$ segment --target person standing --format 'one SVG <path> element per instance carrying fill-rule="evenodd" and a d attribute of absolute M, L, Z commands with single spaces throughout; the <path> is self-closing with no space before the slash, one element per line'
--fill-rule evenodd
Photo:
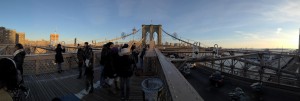
<path fill-rule="evenodd" d="M 130 59 L 130 52 L 128 48 L 128 44 L 124 44 L 124 45 L 121 50 L 120 55 L 120 60 L 119 58 L 120 62 L 119 61 L 120 66 L 117 69 L 117 73 L 120 78 L 121 85 L 120 83 L 121 89 L 121 100 L 124 101 L 122 100 L 127 100 L 129 99 L 130 85 L 130 78 L 133 74 L 133 70 L 132 65 L 135 64 L 135 63 L 131 57 Z"/>
<path fill-rule="evenodd" d="M 83 56 L 83 50 L 80 45 L 81 44 L 78 44 L 77 49 L 78 49 L 77 52 L 78 66 L 79 71 L 79 75 L 77 79 L 80 79 L 82 75 L 82 68 L 84 63 Z"/>
<path fill-rule="evenodd" d="M 131 49 L 131 56 L 133 57 L 135 64 L 134 65 L 134 69 L 137 69 L 137 65 L 136 65 L 138 62 L 138 55 L 139 53 L 137 49 L 136 48 L 136 44 L 134 43 L 131 48 L 130 51 Z"/>
<path fill-rule="evenodd" d="M 103 70 L 104 70 L 104 66 L 106 61 L 105 57 L 106 58 L 107 44 L 104 44 L 102 49 L 101 52 L 100 67 L 100 86 L 106 86 L 105 80 L 105 76 Z"/>
<path fill-rule="evenodd" d="M 104 77 L 109 88 L 108 89 L 111 93 L 115 94 L 117 93 L 113 90 L 112 86 L 117 75 L 116 76 L 115 66 L 116 66 L 114 58 L 115 54 L 119 55 L 118 54 L 118 51 L 116 52 L 111 49 L 115 46 L 114 45 L 112 42 L 108 42 L 105 46 L 106 46 L 105 49 L 106 49 L 102 55 L 103 56 L 102 61 L 104 65 L 103 74 Z"/>
<path fill-rule="evenodd" d="M 19 43 L 15 45 L 15 48 L 16 50 L 13 55 L 13 59 L 16 65 L 17 70 L 19 70 L 21 75 L 21 80 L 18 85 L 19 85 L 19 88 L 24 92 L 26 97 L 29 95 L 30 88 L 29 90 L 28 88 L 24 86 L 23 73 L 23 66 L 24 60 L 26 53 L 24 50 L 23 45 Z"/>
<path fill-rule="evenodd" d="M 62 48 L 61 44 L 58 44 L 56 50 L 55 48 L 56 53 L 55 58 L 55 62 L 57 63 L 57 67 L 58 73 L 61 73 L 62 71 L 62 64 L 64 61 L 62 53 L 65 52 L 65 48 Z"/>
<path fill-rule="evenodd" d="M 24 60 L 26 53 L 24 50 L 23 45 L 18 43 L 18 44 L 15 45 L 15 48 L 16 50 L 13 55 L 13 60 L 15 61 L 17 68 L 20 72 L 22 76 L 22 81 L 20 82 L 24 82 L 23 79 L 23 66 Z"/>
<path fill-rule="evenodd" d="M 94 74 L 93 65 L 93 53 L 92 49 L 89 45 L 88 42 L 85 42 L 83 50 L 83 54 L 84 66 L 86 67 L 84 75 L 85 75 L 86 79 L 86 91 L 88 91 L 89 90 L 89 93 L 93 93 L 94 88 L 93 85 Z M 88 89 L 90 88 L 90 90 Z"/>
<path fill-rule="evenodd" d="M 136 48 L 136 43 L 134 43 L 130 49 L 132 53 Z"/>
<path fill-rule="evenodd" d="M 139 68 L 143 68 L 143 62 L 144 58 L 143 60 L 145 53 L 146 55 L 146 49 L 147 51 L 146 47 L 147 46 L 143 47 L 142 51 L 140 55 L 140 61 L 141 67 Z"/>

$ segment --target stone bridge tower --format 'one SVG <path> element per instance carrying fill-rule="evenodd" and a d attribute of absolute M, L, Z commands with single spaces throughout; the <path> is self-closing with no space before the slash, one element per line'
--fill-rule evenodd
<path fill-rule="evenodd" d="M 146 44 L 146 40 L 148 35 L 147 36 L 147 32 L 150 36 L 150 41 L 153 41 L 154 40 L 154 36 L 153 35 L 155 31 L 157 34 L 157 45 L 159 45 L 157 46 L 162 45 L 162 25 L 155 25 L 149 24 L 151 25 L 144 25 L 143 23 L 142 28 L 142 32 L 143 44 Z"/>

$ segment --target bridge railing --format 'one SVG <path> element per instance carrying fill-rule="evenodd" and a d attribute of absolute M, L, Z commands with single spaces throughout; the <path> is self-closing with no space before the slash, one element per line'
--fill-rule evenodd
<path fill-rule="evenodd" d="M 55 62 L 55 54 L 40 54 L 36 55 L 26 55 L 23 66 L 24 71 L 24 75 L 36 75 L 40 74 L 56 72 L 57 70 L 57 65 Z M 62 69 L 65 70 L 71 69 L 73 68 L 77 68 L 78 66 L 77 62 L 78 62 L 76 53 L 63 53 L 64 62 L 62 64 Z M 100 52 L 102 51 L 94 51 L 94 66 L 98 66 L 99 64 L 100 56 Z M 13 58 L 13 56 L 11 55 L 0 55 L 0 58 L 5 58 L 5 57 L 9 58 Z"/>
<path fill-rule="evenodd" d="M 200 65 L 211 68 L 210 70 L 212 71 L 216 71 L 217 70 L 222 72 L 229 75 L 226 75 L 231 77 L 235 76 L 238 76 L 239 78 L 239 79 L 248 81 L 253 82 L 257 82 L 261 80 L 261 81 L 266 83 L 270 86 L 277 87 L 277 88 L 281 87 L 282 89 L 286 89 L 294 91 L 300 91 L 300 80 L 296 73 L 290 73 L 286 71 L 276 71 L 266 68 L 261 69 L 261 67 L 259 66 L 252 66 L 258 68 L 257 70 L 249 70 L 249 68 L 250 66 L 246 67 L 238 67 L 234 65 L 224 65 L 224 63 L 217 63 L 214 61 L 210 61 L 212 62 L 201 62 Z"/>
<path fill-rule="evenodd" d="M 220 71 L 226 74 L 230 77 L 234 77 L 233 78 L 237 77 L 238 79 L 245 80 L 251 82 L 256 82 L 260 81 L 264 82 L 269 85 L 275 87 L 282 87 L 283 89 L 287 89 L 295 91 L 300 91 L 300 74 L 290 71 L 282 69 L 278 69 L 278 68 L 282 68 L 287 65 L 283 64 L 282 65 L 281 59 L 286 61 L 290 60 L 292 55 L 285 55 L 279 59 L 278 59 L 272 62 L 277 62 L 277 64 L 269 64 L 265 61 L 259 63 L 248 61 L 245 59 L 248 57 L 259 56 L 259 54 L 255 53 L 257 54 L 252 54 L 237 56 L 232 56 L 219 58 L 207 57 L 200 58 L 194 59 L 186 59 L 180 60 L 176 59 L 171 61 L 177 64 L 177 65 L 186 61 L 187 62 L 195 62 L 199 65 L 205 67 L 210 67 L 207 69 L 211 72 L 216 71 Z M 208 68 L 204 68 L 202 69 L 206 69 Z M 289 62 L 284 62 L 287 63 Z"/>
<path fill-rule="evenodd" d="M 165 56 L 157 49 L 155 49 L 156 55 L 157 53 L 158 60 L 160 64 L 161 68 L 158 68 L 158 73 L 160 76 L 164 81 L 166 85 L 166 91 L 165 89 L 166 96 L 165 94 L 166 100 L 167 101 L 203 101 L 202 97 L 198 94 L 198 93 L 178 70 Z"/>

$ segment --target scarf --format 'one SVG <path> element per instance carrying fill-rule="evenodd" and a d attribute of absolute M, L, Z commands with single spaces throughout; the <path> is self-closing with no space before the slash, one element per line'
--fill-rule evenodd
<path fill-rule="evenodd" d="M 14 56 L 15 56 L 19 53 L 25 50 L 21 49 L 19 49 L 15 51 L 13 55 Z"/>

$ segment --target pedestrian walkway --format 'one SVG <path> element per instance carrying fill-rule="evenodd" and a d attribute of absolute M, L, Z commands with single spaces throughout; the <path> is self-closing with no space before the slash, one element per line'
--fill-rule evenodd
<path fill-rule="evenodd" d="M 119 93 L 114 95 L 114 94 L 109 93 L 105 88 L 102 88 L 98 85 L 100 84 L 99 80 L 100 76 L 100 69 L 98 66 L 95 70 L 94 77 L 95 75 L 94 83 L 95 83 L 94 87 L 96 87 L 93 94 L 89 94 L 84 90 L 85 88 L 85 83 L 84 78 L 80 79 L 76 79 L 78 75 L 78 70 L 76 69 L 72 69 L 64 72 L 60 74 L 56 73 L 43 74 L 39 75 L 34 75 L 26 76 L 24 77 L 25 83 L 25 85 L 29 88 L 31 89 L 30 94 L 26 100 L 27 101 L 50 101 L 54 98 L 57 97 L 62 99 L 65 101 L 77 101 L 75 100 L 81 101 L 79 100 L 86 101 L 119 101 L 120 99 L 120 95 Z M 146 77 L 139 77 L 133 76 L 131 79 L 131 93 L 130 100 L 134 100 L 139 101 L 143 99 L 142 94 L 141 84 L 142 80 Z"/>

